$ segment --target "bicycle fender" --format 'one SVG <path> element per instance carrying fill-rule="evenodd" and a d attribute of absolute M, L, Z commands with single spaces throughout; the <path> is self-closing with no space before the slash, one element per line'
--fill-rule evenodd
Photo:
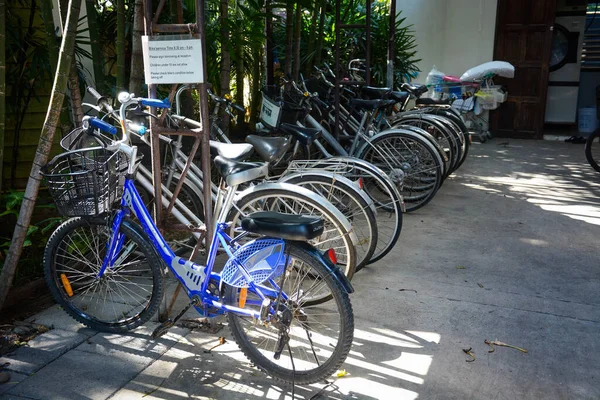
<path fill-rule="evenodd" d="M 349 280 L 344 274 L 339 267 L 335 265 L 322 253 L 318 249 L 306 242 L 300 241 L 290 241 L 294 245 L 298 247 L 307 252 L 316 258 L 321 264 L 340 285 L 345 292 L 350 294 L 354 292 L 354 289 Z"/>

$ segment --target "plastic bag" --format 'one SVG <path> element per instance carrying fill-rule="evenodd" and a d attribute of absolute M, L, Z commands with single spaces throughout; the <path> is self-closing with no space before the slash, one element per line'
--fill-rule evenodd
<path fill-rule="evenodd" d="M 426 86 L 435 85 L 442 83 L 445 74 L 437 69 L 435 65 L 434 65 L 432 69 L 427 76 L 426 81 Z"/>
<path fill-rule="evenodd" d="M 442 85 L 445 74 L 437 69 L 435 64 L 432 69 L 427 76 L 426 80 L 426 84 L 429 89 L 428 97 L 435 99 L 441 99 L 442 95 Z"/>
<path fill-rule="evenodd" d="M 510 78 L 514 78 L 514 74 L 515 70 L 514 66 L 507 62 L 501 61 L 492 61 L 479 65 L 468 70 L 461 76 L 460 80 L 464 82 L 469 82 L 482 80 L 491 75 L 497 75 L 501 77 Z"/>

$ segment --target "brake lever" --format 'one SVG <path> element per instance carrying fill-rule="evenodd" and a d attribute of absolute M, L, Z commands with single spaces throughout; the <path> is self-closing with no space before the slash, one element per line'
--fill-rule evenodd
<path fill-rule="evenodd" d="M 102 111 L 101 107 L 88 103 L 82 103 L 82 106 L 86 106 L 90 108 L 95 110 L 100 113 Z"/>
<path fill-rule="evenodd" d="M 148 112 L 143 110 L 139 104 L 138 104 L 136 108 L 132 110 L 128 111 L 134 114 L 132 115 L 139 116 L 147 116 L 152 117 L 158 120 L 158 117 Z"/>

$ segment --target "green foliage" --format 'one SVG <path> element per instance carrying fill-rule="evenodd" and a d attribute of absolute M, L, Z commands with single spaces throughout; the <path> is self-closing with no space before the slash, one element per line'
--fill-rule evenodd
<path fill-rule="evenodd" d="M 50 236 L 54 230 L 65 218 L 56 216 L 55 206 L 41 204 L 36 206 L 36 215 L 39 220 L 29 226 L 24 243 L 24 250 L 15 277 L 15 284 L 23 283 L 24 281 L 41 276 L 42 272 L 42 261 L 44 248 Z M 24 197 L 24 192 L 16 191 L 8 191 L 0 196 L 0 216 L 3 225 L 14 226 Z M 0 270 L 4 262 L 6 255 L 11 243 L 11 237 L 0 237 Z M 6 235 L 11 232 L 5 232 Z"/>
<path fill-rule="evenodd" d="M 371 5 L 371 77 L 374 85 L 385 86 L 386 80 L 387 56 L 389 33 L 389 20 L 390 0 L 376 0 Z M 406 18 L 402 18 L 399 10 L 396 19 L 396 32 L 394 68 L 394 81 L 396 85 L 405 80 L 419 70 L 416 64 L 421 60 L 417 58 L 416 41 L 411 25 L 406 25 Z M 341 63 L 345 68 L 351 59 L 365 59 L 366 49 L 366 30 L 352 29 L 342 30 L 340 47 Z M 311 15 L 314 11 L 314 2 L 308 2 L 305 7 L 302 23 L 301 54 L 301 64 L 314 63 L 317 49 L 310 46 L 309 40 L 311 35 L 312 21 Z M 324 45 L 322 59 L 331 64 L 335 55 L 335 2 L 330 2 L 326 12 L 323 34 Z M 351 0 L 342 0 L 341 5 L 342 24 L 364 24 L 366 19 L 366 9 L 364 3 Z M 285 62 L 285 21 L 278 17 L 274 28 L 275 50 L 282 66 Z M 313 69 L 311 64 L 308 68 L 302 68 L 307 71 Z"/>

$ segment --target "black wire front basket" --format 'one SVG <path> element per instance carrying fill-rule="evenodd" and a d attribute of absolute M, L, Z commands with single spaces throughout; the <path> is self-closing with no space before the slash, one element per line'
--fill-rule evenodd
<path fill-rule="evenodd" d="M 67 217 L 80 216 L 95 216 L 110 211 L 114 203 L 119 200 L 121 195 L 122 179 L 127 171 L 126 155 L 120 152 L 113 152 L 101 147 L 96 147 L 65 152 L 57 156 L 40 170 L 44 177 L 49 191 L 60 214 Z"/>

